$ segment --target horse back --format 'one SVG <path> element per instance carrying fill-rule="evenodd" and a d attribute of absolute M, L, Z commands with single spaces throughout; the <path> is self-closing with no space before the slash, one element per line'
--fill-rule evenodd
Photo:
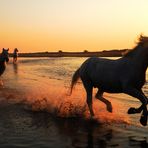
<path fill-rule="evenodd" d="M 133 63 L 125 59 L 121 58 L 116 60 L 112 60 L 103 58 L 99 58 L 93 57 L 94 58 L 90 58 L 83 63 L 81 67 L 80 76 L 83 81 L 91 83 L 92 86 L 101 89 L 102 91 L 114 93 L 118 93 L 122 92 L 124 84 L 125 85 L 133 85 L 138 88 L 141 88 L 143 85 L 145 81 L 145 77 L 144 73 L 140 72 L 139 73 L 133 64 Z"/>

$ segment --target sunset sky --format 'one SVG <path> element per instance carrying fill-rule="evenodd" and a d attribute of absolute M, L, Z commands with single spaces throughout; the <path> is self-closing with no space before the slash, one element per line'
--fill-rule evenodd
<path fill-rule="evenodd" d="M 16 47 L 22 52 L 50 51 L 56 51 L 60 50 L 67 51 L 82 51 L 86 50 L 91 51 L 106 50 L 115 49 L 132 48 L 139 34 L 143 33 L 144 35 L 148 35 L 148 0 L 0 0 L 0 48 L 6 47 L 5 48 L 9 47 L 11 51 Z"/>

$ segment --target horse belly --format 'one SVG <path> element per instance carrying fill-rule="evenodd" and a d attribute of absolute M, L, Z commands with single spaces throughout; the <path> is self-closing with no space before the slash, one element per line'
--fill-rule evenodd
<path fill-rule="evenodd" d="M 100 90 L 104 92 L 113 93 L 121 93 L 122 92 L 122 88 L 119 82 L 117 80 L 116 82 L 112 81 L 101 81 L 96 84 L 93 85 L 98 88 Z"/>

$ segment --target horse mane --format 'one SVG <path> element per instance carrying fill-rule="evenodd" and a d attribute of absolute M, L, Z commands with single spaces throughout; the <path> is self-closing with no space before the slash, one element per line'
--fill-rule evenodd
<path fill-rule="evenodd" d="M 132 49 L 128 51 L 128 52 L 124 54 L 124 57 L 132 57 L 139 48 L 140 47 L 148 47 L 148 37 L 146 36 L 140 35 L 140 36 L 137 43 L 136 42 L 136 46 Z"/>

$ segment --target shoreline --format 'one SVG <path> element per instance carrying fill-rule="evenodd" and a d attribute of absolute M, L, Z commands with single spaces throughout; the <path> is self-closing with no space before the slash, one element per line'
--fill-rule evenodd
<path fill-rule="evenodd" d="M 90 52 L 85 50 L 84 52 L 66 52 L 59 50 L 61 51 L 55 52 L 42 52 L 26 53 L 19 53 L 19 57 L 91 57 L 95 56 L 98 57 L 120 57 L 124 55 L 124 53 L 129 49 L 123 49 L 121 50 L 107 50 L 95 52 Z M 14 54 L 10 53 L 10 57 L 14 56 L 12 55 Z"/>

